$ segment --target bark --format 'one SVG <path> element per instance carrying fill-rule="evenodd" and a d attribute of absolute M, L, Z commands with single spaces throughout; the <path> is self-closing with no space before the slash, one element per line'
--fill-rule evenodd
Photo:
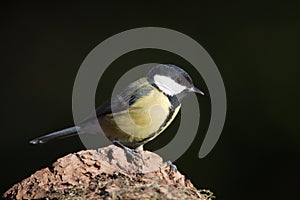
<path fill-rule="evenodd" d="M 190 181 L 178 171 L 162 160 L 162 158 L 156 154 L 148 151 L 144 151 L 140 152 L 142 159 L 138 156 L 131 156 L 122 149 L 113 145 L 108 146 L 97 150 L 86 150 L 70 154 L 59 159 L 49 167 L 43 169 L 36 172 L 31 176 L 16 184 L 3 195 L 3 199 L 196 199 L 207 200 L 213 197 L 211 192 L 204 190 L 197 190 Z"/>

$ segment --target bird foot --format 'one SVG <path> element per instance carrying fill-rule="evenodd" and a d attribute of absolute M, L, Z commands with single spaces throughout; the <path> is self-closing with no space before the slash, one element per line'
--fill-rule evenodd
<path fill-rule="evenodd" d="M 176 172 L 177 170 L 177 166 L 170 161 L 167 161 L 167 163 L 172 171 Z"/>
<path fill-rule="evenodd" d="M 128 162 L 133 163 L 133 160 L 134 162 L 136 158 L 138 158 L 142 160 L 143 164 L 145 164 L 143 158 L 142 154 L 138 152 L 133 149 L 127 147 L 123 145 L 123 144 L 116 140 L 114 140 L 113 143 L 114 144 L 119 147 L 123 149 L 125 151 L 127 159 Z"/>

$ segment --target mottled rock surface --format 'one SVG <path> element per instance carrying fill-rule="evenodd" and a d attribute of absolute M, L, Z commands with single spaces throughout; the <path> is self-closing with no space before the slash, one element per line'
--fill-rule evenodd
<path fill-rule="evenodd" d="M 3 199 L 204 199 L 211 199 L 212 195 L 209 192 L 197 190 L 188 179 L 178 171 L 173 169 L 156 154 L 148 151 L 144 151 L 140 152 L 143 159 L 137 156 L 132 157 L 122 149 L 113 145 L 108 146 L 97 150 L 86 150 L 70 154 L 59 159 L 50 167 L 45 168 L 36 172 L 31 176 L 16 184 L 3 195 Z"/>

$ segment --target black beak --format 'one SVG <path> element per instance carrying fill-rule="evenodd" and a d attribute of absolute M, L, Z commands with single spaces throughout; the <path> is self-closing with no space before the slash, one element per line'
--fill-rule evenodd
<path fill-rule="evenodd" d="M 192 92 L 197 93 L 203 95 L 205 95 L 204 92 L 194 86 L 191 90 Z"/>

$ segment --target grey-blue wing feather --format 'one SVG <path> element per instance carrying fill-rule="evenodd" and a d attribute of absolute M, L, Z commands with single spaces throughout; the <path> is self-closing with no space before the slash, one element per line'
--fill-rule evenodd
<path fill-rule="evenodd" d="M 136 100 L 148 94 L 153 88 L 152 86 L 148 84 L 146 78 L 142 78 L 132 83 L 120 93 L 113 97 L 98 108 L 96 110 L 97 117 L 100 117 L 106 114 L 109 114 L 113 112 L 116 113 L 121 112 L 128 109 L 130 105 L 134 104 Z"/>

